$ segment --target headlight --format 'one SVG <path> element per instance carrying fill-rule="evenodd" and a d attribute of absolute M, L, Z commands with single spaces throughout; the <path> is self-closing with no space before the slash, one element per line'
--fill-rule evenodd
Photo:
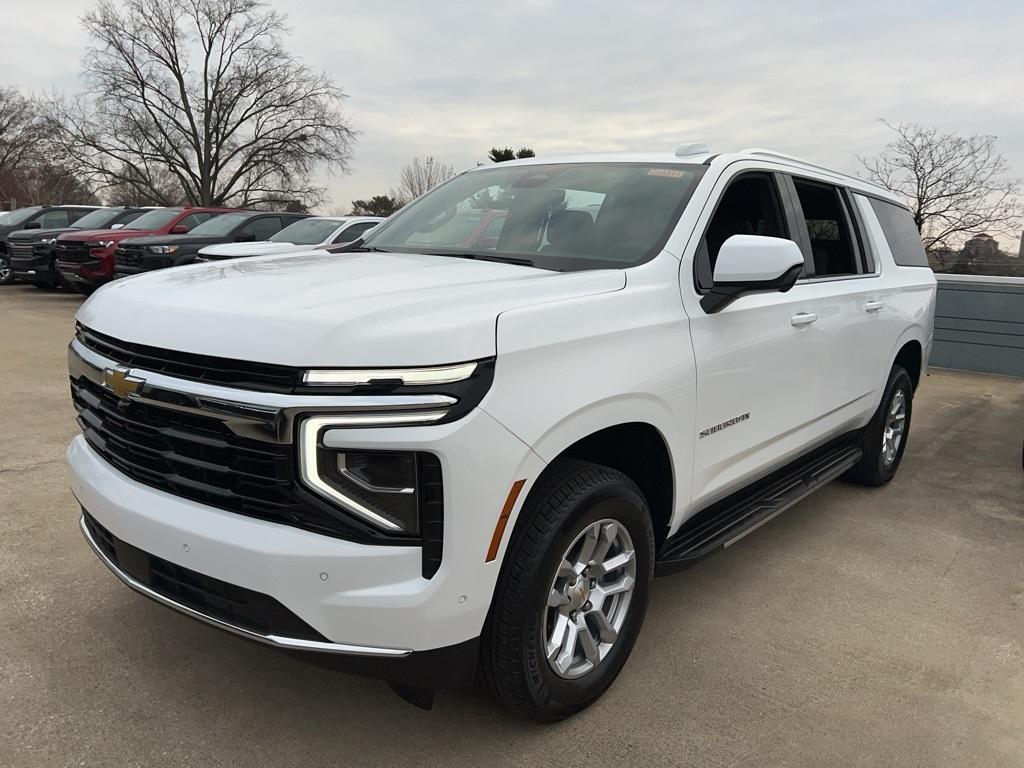
<path fill-rule="evenodd" d="M 421 507 L 442 504 L 439 462 L 434 455 L 422 452 L 369 450 L 332 447 L 324 444 L 323 436 L 332 426 L 330 417 L 314 417 L 305 420 L 300 430 L 300 466 L 302 480 L 308 488 L 332 502 L 342 510 L 385 532 L 417 536 L 421 533 Z"/>
<path fill-rule="evenodd" d="M 413 368 L 389 370 L 373 369 L 335 370 L 313 369 L 305 371 L 303 375 L 303 383 L 316 386 L 332 386 L 349 387 L 390 382 L 400 385 L 413 386 L 451 384 L 469 379 L 476 371 L 478 365 L 475 361 L 453 365 L 424 368 Z"/>
<path fill-rule="evenodd" d="M 100 241 L 96 247 L 107 248 L 113 246 L 115 241 Z"/>
<path fill-rule="evenodd" d="M 53 238 L 43 240 L 43 243 L 47 245 L 52 245 L 56 243 L 57 241 L 57 237 L 53 237 Z"/>
<path fill-rule="evenodd" d="M 152 253 L 161 254 L 173 254 L 178 250 L 178 246 L 174 245 L 158 245 L 156 246 L 149 246 L 148 251 Z"/>

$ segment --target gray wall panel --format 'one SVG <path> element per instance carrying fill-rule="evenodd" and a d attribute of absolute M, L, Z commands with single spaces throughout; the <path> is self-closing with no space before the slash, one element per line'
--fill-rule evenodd
<path fill-rule="evenodd" d="M 971 370 L 1024 377 L 1024 280 L 1002 278 L 990 282 L 980 279 L 941 275 L 939 279 L 935 324 L 935 339 L 930 364 L 934 366 Z"/>

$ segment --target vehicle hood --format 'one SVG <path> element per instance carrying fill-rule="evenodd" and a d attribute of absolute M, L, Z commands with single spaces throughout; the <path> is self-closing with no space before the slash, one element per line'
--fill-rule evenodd
<path fill-rule="evenodd" d="M 152 231 L 140 230 L 110 229 L 99 229 L 97 230 L 72 230 L 61 236 L 60 241 L 84 242 L 98 240 L 113 240 L 118 242 L 129 237 L 138 238 L 146 236 L 152 233 Z"/>
<path fill-rule="evenodd" d="M 200 255 L 209 256 L 216 256 L 224 258 L 267 255 L 285 253 L 306 252 L 316 247 L 307 245 L 297 245 L 285 242 L 262 241 L 258 242 L 236 243 L 225 243 L 208 246 L 200 249 Z"/>
<path fill-rule="evenodd" d="M 22 241 L 39 241 L 52 238 L 65 233 L 76 231 L 74 228 L 64 228 L 48 229 L 14 230 L 7 235 L 7 239 Z"/>
<path fill-rule="evenodd" d="M 440 256 L 388 253 L 327 254 L 307 251 L 301 254 L 189 265 L 118 280 L 100 289 L 80 309 L 76 319 L 87 327 L 119 339 L 167 349 L 238 359 L 298 366 L 411 366 L 445 364 L 493 356 L 496 352 L 496 321 L 503 310 L 619 290 L 625 286 L 625 273 L 619 269 L 561 273 L 523 266 Z"/>
<path fill-rule="evenodd" d="M 182 245 L 227 242 L 231 236 L 211 236 L 180 234 L 176 235 L 166 234 L 164 235 L 136 236 L 123 240 L 125 244 L 146 246 L 153 245 Z"/>

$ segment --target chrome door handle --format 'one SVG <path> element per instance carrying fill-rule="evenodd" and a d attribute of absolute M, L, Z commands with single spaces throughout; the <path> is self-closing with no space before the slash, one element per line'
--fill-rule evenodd
<path fill-rule="evenodd" d="M 879 311 L 884 308 L 884 303 L 879 300 L 870 300 L 865 303 L 864 307 L 867 312 L 871 313 Z"/>
<path fill-rule="evenodd" d="M 818 317 L 816 314 L 812 313 L 801 312 L 792 316 L 791 320 L 791 324 L 796 327 L 809 325 L 817 321 Z"/>

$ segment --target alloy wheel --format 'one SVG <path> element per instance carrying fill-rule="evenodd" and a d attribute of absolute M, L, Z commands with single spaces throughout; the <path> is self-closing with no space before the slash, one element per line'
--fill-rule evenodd
<path fill-rule="evenodd" d="M 891 466 L 898 454 L 905 430 L 906 420 L 906 397 L 903 389 L 897 389 L 893 395 L 882 436 L 882 459 L 885 466 Z"/>
<path fill-rule="evenodd" d="M 573 541 L 565 552 L 552 582 L 544 611 L 545 653 L 549 664 L 557 676 L 567 679 L 579 678 L 598 667 L 614 646 L 628 613 L 636 580 L 636 558 L 632 540 L 625 526 L 614 520 L 604 519 L 587 526 Z"/>

